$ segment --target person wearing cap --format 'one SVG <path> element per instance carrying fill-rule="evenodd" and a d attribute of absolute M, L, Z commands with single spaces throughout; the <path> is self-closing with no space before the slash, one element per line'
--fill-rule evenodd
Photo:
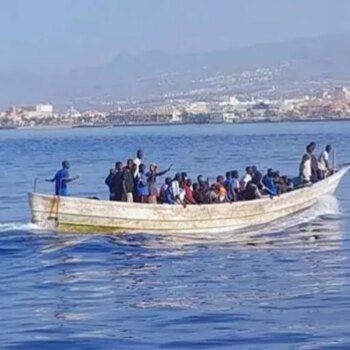
<path fill-rule="evenodd" d="M 156 185 L 157 177 L 162 176 L 169 172 L 172 167 L 172 163 L 166 170 L 159 172 L 157 171 L 158 167 L 156 163 L 151 163 L 149 168 L 149 172 L 146 174 L 149 191 L 149 203 L 151 203 L 156 204 L 157 202 L 158 191 Z"/>
<path fill-rule="evenodd" d="M 52 179 L 46 179 L 47 182 L 55 182 L 55 194 L 58 196 L 67 196 L 68 194 L 68 189 L 67 184 L 70 182 L 77 180 L 79 176 L 74 177 L 70 177 L 69 171 L 70 165 L 70 163 L 66 160 L 62 162 L 62 169 L 60 169 Z"/>
<path fill-rule="evenodd" d="M 268 169 L 267 173 L 263 178 L 262 182 L 265 187 L 265 190 L 271 195 L 276 195 L 278 194 L 278 190 L 277 186 L 275 182 L 275 174 L 273 170 L 272 168 Z"/>

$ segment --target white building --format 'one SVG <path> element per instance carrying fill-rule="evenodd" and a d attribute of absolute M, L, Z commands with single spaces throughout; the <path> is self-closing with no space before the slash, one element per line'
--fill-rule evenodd
<path fill-rule="evenodd" d="M 23 112 L 23 116 L 26 118 L 43 118 L 52 117 L 53 115 L 53 106 L 48 104 L 39 104 L 37 105 L 21 106 L 19 109 Z"/>

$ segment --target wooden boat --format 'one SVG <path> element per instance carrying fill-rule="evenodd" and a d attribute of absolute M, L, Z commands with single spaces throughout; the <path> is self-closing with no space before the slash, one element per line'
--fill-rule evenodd
<path fill-rule="evenodd" d="M 70 197 L 63 197 L 34 193 L 29 193 L 29 199 L 32 217 L 32 222 L 46 229 L 62 232 L 101 233 L 136 233 L 140 232 L 155 233 L 184 233 L 188 234 L 229 232 L 241 229 L 267 224 L 278 219 L 289 216 L 313 206 L 321 197 L 333 194 L 338 186 L 340 181 L 350 168 L 349 164 L 343 167 L 331 176 L 310 186 L 304 187 L 273 198 L 264 198 L 252 201 L 246 201 L 224 204 L 190 205 L 185 208 L 179 205 L 129 203 Z"/>

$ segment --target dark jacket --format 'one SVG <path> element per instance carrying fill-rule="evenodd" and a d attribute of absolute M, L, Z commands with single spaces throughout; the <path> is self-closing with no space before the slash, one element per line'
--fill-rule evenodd
<path fill-rule="evenodd" d="M 129 193 L 133 193 L 134 189 L 134 177 L 130 169 L 129 168 L 125 168 L 122 174 L 122 181 L 125 187 L 126 192 Z M 124 191 L 124 188 L 123 189 Z"/>

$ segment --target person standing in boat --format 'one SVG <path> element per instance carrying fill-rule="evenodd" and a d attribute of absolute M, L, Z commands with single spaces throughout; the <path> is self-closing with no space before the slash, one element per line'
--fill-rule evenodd
<path fill-rule="evenodd" d="M 315 142 L 311 142 L 309 145 L 308 151 L 310 155 L 311 161 L 311 182 L 313 182 L 313 183 L 318 181 L 318 161 L 316 155 L 315 157 L 316 144 Z"/>
<path fill-rule="evenodd" d="M 111 180 L 111 189 L 112 193 L 111 200 L 114 201 L 122 201 L 123 191 L 123 166 L 122 162 L 118 161 L 115 166 L 115 171 L 113 176 Z"/>
<path fill-rule="evenodd" d="M 133 166 L 134 163 L 132 159 L 127 160 L 127 165 L 124 169 L 122 175 L 123 196 L 123 198 L 122 198 L 124 202 L 133 202 L 134 181 L 134 177 L 132 172 Z"/>
<path fill-rule="evenodd" d="M 332 170 L 330 164 L 330 154 L 332 150 L 332 149 L 331 145 L 327 145 L 325 149 L 321 154 L 318 161 L 318 171 L 319 179 L 324 179 L 332 173 Z"/>
<path fill-rule="evenodd" d="M 116 198 L 115 177 L 121 178 L 122 163 L 120 162 L 116 162 L 115 164 L 115 168 L 110 170 L 110 172 L 106 179 L 105 180 L 105 184 L 108 186 L 110 194 L 110 200 L 112 201 L 119 200 L 117 199 Z M 119 191 L 121 198 L 122 191 Z"/>
<path fill-rule="evenodd" d="M 307 184 L 311 182 L 312 170 L 311 161 L 311 157 L 310 153 L 311 151 L 310 146 L 309 144 L 306 148 L 306 152 L 303 156 L 302 160 L 299 167 L 299 172 L 302 185 L 303 184 Z"/>
<path fill-rule="evenodd" d="M 137 196 L 141 204 L 142 203 L 147 203 L 148 201 L 149 193 L 149 189 L 147 181 L 147 177 L 145 173 L 146 169 L 146 168 L 145 164 L 140 164 L 139 169 L 139 173 L 137 179 L 137 187 L 136 185 L 137 191 Z"/>
<path fill-rule="evenodd" d="M 142 161 L 144 154 L 142 150 L 140 148 L 137 152 L 137 156 L 134 161 L 135 167 L 134 177 L 136 178 L 138 176 L 139 172 L 139 168 L 142 162 Z"/>
<path fill-rule="evenodd" d="M 151 203 L 156 204 L 157 202 L 158 191 L 156 185 L 157 177 L 162 176 L 169 172 L 171 169 L 173 165 L 171 164 L 166 170 L 159 172 L 158 173 L 158 168 L 156 163 L 153 163 L 150 165 L 149 172 L 146 174 L 149 191 L 149 203 Z"/>
<path fill-rule="evenodd" d="M 70 163 L 66 160 L 62 162 L 62 169 L 60 169 L 52 179 L 46 179 L 47 182 L 55 182 L 55 194 L 58 196 L 67 196 L 68 194 L 68 188 L 67 184 L 76 180 L 79 179 L 79 176 L 72 177 L 71 178 L 69 173 Z"/>

